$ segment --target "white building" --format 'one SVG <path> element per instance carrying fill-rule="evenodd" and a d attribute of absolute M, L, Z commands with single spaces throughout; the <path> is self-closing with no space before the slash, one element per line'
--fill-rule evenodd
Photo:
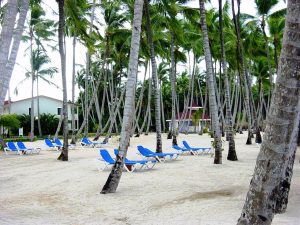
<path fill-rule="evenodd" d="M 49 97 L 41 95 L 40 95 L 38 99 L 39 99 L 39 113 L 42 114 L 44 113 L 47 114 L 57 115 L 57 117 L 60 117 L 62 108 L 63 101 Z M 31 98 L 27 98 L 27 99 L 18 100 L 13 102 L 5 101 L 4 108 L 4 114 L 16 114 L 20 115 L 24 114 L 29 115 L 31 114 Z M 69 129 L 72 129 L 71 122 L 71 111 L 72 103 L 68 103 L 68 111 Z M 75 106 L 75 130 L 77 130 L 79 126 L 78 122 L 78 108 L 79 107 Z M 34 97 L 34 116 L 37 117 L 37 97 Z"/>

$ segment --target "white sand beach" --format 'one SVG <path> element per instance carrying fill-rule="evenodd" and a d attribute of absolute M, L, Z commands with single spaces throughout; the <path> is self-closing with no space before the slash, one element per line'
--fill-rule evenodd
<path fill-rule="evenodd" d="M 144 170 L 131 173 L 124 172 L 116 193 L 103 195 L 100 192 L 111 170 L 98 171 L 95 165 L 95 158 L 100 157 L 98 148 L 77 148 L 69 151 L 69 162 L 63 162 L 56 160 L 59 153 L 52 150 L 42 150 L 39 155 L 21 155 L 0 153 L 0 225 L 7 225 L 23 224 L 27 225 L 42 224 L 68 224 L 72 225 L 95 224 L 130 224 L 142 224 L 215 225 L 231 225 L 235 224 L 240 215 L 253 171 L 257 154 L 259 150 L 255 143 L 250 146 L 245 145 L 246 135 L 237 134 L 235 139 L 239 161 L 235 162 L 227 161 L 227 145 L 224 150 L 222 165 L 213 165 L 213 158 L 209 155 L 194 156 L 190 155 L 181 156 L 175 161 L 157 164 L 152 170 Z M 290 194 L 288 209 L 285 214 L 275 216 L 272 224 L 279 225 L 300 225 L 300 175 L 299 152 L 298 150 Z M 136 145 L 141 144 L 148 148 L 155 149 L 155 134 L 131 139 L 131 146 L 128 153 L 128 159 L 140 159 L 137 154 Z M 209 146 L 211 141 L 208 135 L 201 136 L 194 134 L 185 135 L 180 134 L 178 138 L 179 144 L 183 140 L 187 140 L 192 146 Z M 163 152 L 174 152 L 171 147 L 171 140 L 167 140 L 164 134 L 163 141 Z M 117 137 L 113 137 L 108 148 L 110 152 L 118 146 Z M 34 143 L 25 143 L 29 146 L 44 146 L 42 140 Z"/>

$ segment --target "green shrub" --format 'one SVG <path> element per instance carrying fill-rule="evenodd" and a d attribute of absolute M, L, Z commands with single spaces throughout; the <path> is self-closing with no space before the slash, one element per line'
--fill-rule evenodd
<path fill-rule="evenodd" d="M 208 133 L 209 131 L 208 127 L 204 127 L 203 129 L 203 133 Z"/>
<path fill-rule="evenodd" d="M 28 137 L 16 137 L 14 138 L 8 138 L 2 139 L 6 142 L 20 142 L 18 141 L 25 142 L 29 142 L 30 140 L 30 138 Z M 38 139 L 38 138 L 34 137 L 33 141 L 39 140 Z"/>

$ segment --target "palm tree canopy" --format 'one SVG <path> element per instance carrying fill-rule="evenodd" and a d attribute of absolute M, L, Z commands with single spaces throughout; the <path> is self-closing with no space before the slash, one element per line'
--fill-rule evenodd
<path fill-rule="evenodd" d="M 259 14 L 261 15 L 265 15 L 269 14 L 270 10 L 280 1 L 278 0 L 255 0 L 255 1 L 257 8 Z"/>

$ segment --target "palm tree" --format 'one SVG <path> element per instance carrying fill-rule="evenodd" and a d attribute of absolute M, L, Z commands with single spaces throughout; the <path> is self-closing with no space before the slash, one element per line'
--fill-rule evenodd
<path fill-rule="evenodd" d="M 277 79 L 269 112 L 268 113 L 267 123 L 264 138 L 260 152 L 257 158 L 256 165 L 244 206 L 237 224 L 271 224 L 274 214 L 283 212 L 288 202 L 287 196 L 289 191 L 292 174 L 295 155 L 300 113 L 299 100 L 300 88 L 299 90 L 300 81 L 300 77 L 295 75 L 295 70 L 300 63 L 298 49 L 300 42 L 299 38 L 292 38 L 300 35 L 299 29 L 293 29 L 300 25 L 299 19 L 300 15 L 299 0 L 294 1 L 288 1 L 286 21 L 282 50 L 280 56 Z"/>
<path fill-rule="evenodd" d="M 202 30 L 203 36 L 203 40 L 206 66 L 207 78 L 207 85 L 209 89 L 209 104 L 212 122 L 214 141 L 215 152 L 215 156 L 214 163 L 217 164 L 222 164 L 222 146 L 220 128 L 219 124 L 218 111 L 216 100 L 215 90 L 214 85 L 214 80 L 213 73 L 212 69 L 213 67 L 211 59 L 211 55 L 208 37 L 207 27 L 206 23 L 205 12 L 204 0 L 199 0 L 200 12 L 200 22 Z"/>
<path fill-rule="evenodd" d="M 20 9 L 19 16 L 16 28 L 14 30 L 17 13 L 17 6 L 18 2 L 16 0 L 8 1 L 5 15 L 4 16 L 0 37 L 0 66 L 1 70 L 0 89 L 0 114 L 4 113 L 3 112 L 3 103 L 5 99 L 6 94 L 9 87 L 9 84 L 16 59 L 23 31 L 27 13 L 29 6 L 29 0 L 21 0 L 19 3 Z M 13 45 L 10 50 L 11 43 Z"/>
<path fill-rule="evenodd" d="M 169 77 L 171 85 L 172 101 L 172 112 L 171 127 L 172 145 L 177 145 L 177 140 L 176 133 L 177 135 L 176 128 L 176 108 L 175 110 L 176 104 L 176 74 L 175 51 L 175 46 L 174 42 L 175 42 L 174 38 L 175 34 L 171 31 L 171 63 Z"/>
<path fill-rule="evenodd" d="M 226 59 L 224 44 L 223 23 L 223 19 L 222 15 L 223 11 L 222 6 L 222 0 L 219 0 L 219 23 L 221 51 L 221 59 L 222 67 L 224 75 L 225 91 L 226 111 L 226 115 L 227 119 L 226 121 L 228 129 L 227 132 L 229 144 L 229 147 L 227 159 L 229 160 L 236 161 L 237 157 L 235 149 L 235 145 L 233 131 L 233 126 L 231 108 L 230 98 L 229 85 L 227 70 Z"/>
<path fill-rule="evenodd" d="M 244 55 L 243 51 L 243 47 L 241 42 L 240 25 L 239 21 L 240 13 L 240 1 L 238 1 L 238 11 L 237 16 L 235 13 L 234 0 L 232 0 L 232 9 L 234 25 L 235 25 L 235 30 L 237 38 L 237 52 L 239 61 L 241 62 L 242 68 L 241 75 L 242 73 L 242 79 L 244 83 L 245 96 L 244 100 L 245 104 L 245 109 L 247 114 L 248 120 L 248 137 L 246 143 L 247 144 L 252 144 L 252 139 L 251 141 L 252 134 L 251 130 L 252 122 L 252 115 L 250 105 L 251 101 L 250 96 L 250 82 L 247 69 Z M 259 131 L 259 129 L 256 130 Z"/>
<path fill-rule="evenodd" d="M 148 0 L 144 0 L 145 8 L 145 13 L 147 24 L 147 34 L 149 47 L 150 51 L 150 55 L 152 68 L 152 76 L 154 87 L 154 92 L 155 108 L 155 112 L 156 132 L 156 137 L 157 142 L 156 147 L 156 152 L 161 153 L 162 151 L 162 146 L 161 129 L 160 102 L 160 91 L 158 83 L 157 68 L 153 43 L 153 33 L 151 25 L 149 9 L 149 4 Z"/>
<path fill-rule="evenodd" d="M 31 14 L 29 24 L 29 33 L 23 38 L 30 41 L 29 51 L 30 49 L 30 59 L 31 69 L 30 73 L 26 73 L 31 75 L 31 82 L 32 88 L 31 93 L 32 97 L 31 102 L 31 127 L 30 134 L 31 140 L 34 136 L 34 126 L 35 114 L 33 94 L 35 79 L 38 78 L 34 75 L 37 70 L 37 65 L 41 63 L 37 61 L 41 59 L 37 60 L 37 56 L 41 54 L 40 48 L 41 50 L 42 48 L 45 53 L 46 51 L 41 41 L 48 41 L 54 34 L 53 30 L 54 22 L 51 20 L 44 19 L 45 12 L 41 4 L 41 0 L 35 0 L 30 2 Z M 41 136 L 40 122 L 38 117 L 39 133 Z M 36 46 L 37 51 L 34 52 L 34 46 Z M 35 65 L 35 63 L 39 63 Z M 39 103 L 38 99 L 37 100 Z"/>
<path fill-rule="evenodd" d="M 76 143 L 75 132 L 75 79 L 76 69 L 75 71 L 76 53 L 76 45 L 77 39 L 82 40 L 89 49 L 91 46 L 91 40 L 90 36 L 86 32 L 89 22 L 85 17 L 90 9 L 90 4 L 85 0 L 69 0 L 65 2 L 66 29 L 66 35 L 73 37 L 73 51 L 72 74 L 72 102 L 71 113 L 72 119 L 71 117 L 72 123 L 72 143 Z"/>
<path fill-rule="evenodd" d="M 129 65 L 128 78 L 126 86 L 126 94 L 124 107 L 122 128 L 120 138 L 119 152 L 116 158 L 116 161 L 108 178 L 101 192 L 102 194 L 111 193 L 115 192 L 118 186 L 122 173 L 122 171 L 127 152 L 132 126 L 132 116 L 134 112 L 134 102 L 136 78 L 138 63 L 138 57 L 140 42 L 141 25 L 143 10 L 143 0 L 135 0 L 134 7 L 134 15 L 132 27 L 131 48 L 129 60 Z"/>
<path fill-rule="evenodd" d="M 68 161 L 68 114 L 67 99 L 67 95 L 66 74 L 66 57 L 65 53 L 64 32 L 65 23 L 64 12 L 64 0 L 57 0 L 59 12 L 58 32 L 58 36 L 59 50 L 61 61 L 62 84 L 63 88 L 63 105 L 62 109 L 63 119 L 63 146 L 62 151 L 57 160 Z"/>
<path fill-rule="evenodd" d="M 34 99 L 33 92 L 34 88 L 34 84 L 36 81 L 37 95 L 37 113 L 38 121 L 39 135 L 42 136 L 42 133 L 40 125 L 39 106 L 39 82 L 38 84 L 39 79 L 41 79 L 46 82 L 50 85 L 53 85 L 59 88 L 57 85 L 50 80 L 44 76 L 48 76 L 53 79 L 53 75 L 58 72 L 56 67 L 49 67 L 45 68 L 45 65 L 49 64 L 51 62 L 50 59 L 42 49 L 38 48 L 32 50 L 31 59 L 32 64 L 32 68 L 25 73 L 25 78 L 18 83 L 21 84 L 25 81 L 29 79 L 33 80 L 32 81 L 32 97 L 31 95 L 32 103 L 31 103 L 33 106 Z M 15 91 L 16 95 L 18 92 L 18 84 Z M 33 115 L 33 111 L 31 111 L 31 118 Z"/>
<path fill-rule="evenodd" d="M 269 18 L 268 23 L 269 30 L 272 40 L 274 47 L 274 59 L 276 67 L 276 71 L 277 73 L 278 65 L 278 54 L 281 50 L 281 45 L 282 41 L 283 33 L 285 22 L 285 17 L 281 16 L 277 17 L 278 16 L 272 16 L 272 14 Z"/>
<path fill-rule="evenodd" d="M 256 5 L 257 7 L 258 13 L 261 17 L 260 25 L 262 30 L 265 41 L 265 46 L 267 54 L 268 63 L 269 71 L 270 87 L 269 98 L 270 100 L 271 93 L 272 95 L 273 79 L 273 74 L 271 66 L 270 52 L 269 47 L 269 43 L 267 35 L 265 29 L 267 20 L 270 13 L 270 10 L 280 1 L 278 0 L 273 0 L 267 1 L 259 0 L 255 0 Z M 268 101 L 268 107 L 269 105 L 269 100 Z"/>

